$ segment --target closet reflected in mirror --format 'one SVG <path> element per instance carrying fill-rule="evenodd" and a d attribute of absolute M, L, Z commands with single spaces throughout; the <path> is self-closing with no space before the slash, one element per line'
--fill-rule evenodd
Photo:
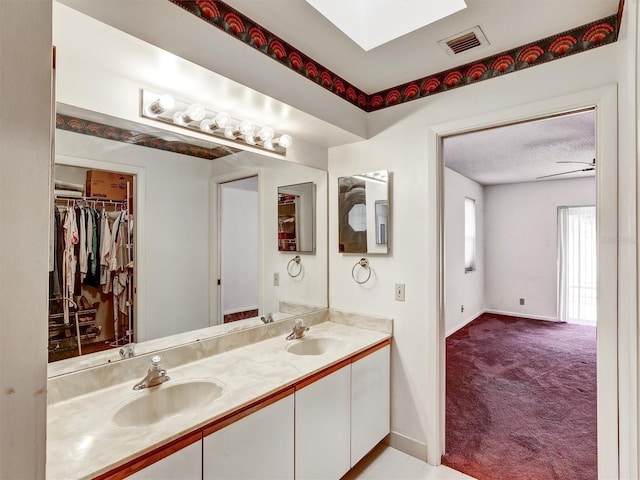
<path fill-rule="evenodd" d="M 338 182 L 339 234 L 339 253 L 356 253 L 385 254 L 389 252 L 389 232 L 390 228 L 389 205 L 389 184 L 390 174 L 386 169 L 347 177 L 339 177 Z"/>
<path fill-rule="evenodd" d="M 282 186 L 278 187 L 278 250 L 285 252 L 289 251 L 310 253 L 315 251 L 315 185 L 310 182 L 301 184 Z"/>
<path fill-rule="evenodd" d="M 104 171 L 64 165 L 56 165 L 54 171 L 55 188 L 54 192 L 55 204 L 52 222 L 52 255 L 50 264 L 48 338 L 49 362 L 120 346 L 133 341 L 134 336 L 135 274 L 134 264 L 135 232 L 135 216 L 133 206 L 136 177 L 120 172 Z"/>
<path fill-rule="evenodd" d="M 67 293 L 51 290 L 49 298 L 69 298 L 54 309 L 56 329 L 50 328 L 50 340 L 62 340 L 57 350 L 67 349 L 66 353 L 50 357 L 52 361 L 82 353 L 82 357 L 63 359 L 50 365 L 50 376 L 121 359 L 119 352 L 124 342 L 135 342 L 135 355 L 147 353 L 237 330 L 263 326 L 260 316 L 271 314 L 275 321 L 327 307 L 327 171 L 294 162 L 189 139 L 184 137 L 129 122 L 123 125 L 119 119 L 59 104 L 56 134 L 56 176 L 79 190 L 68 198 L 59 195 L 57 203 L 61 210 L 85 206 L 93 214 L 91 231 L 104 210 L 112 223 L 117 212 L 127 210 L 131 255 L 121 262 L 130 279 L 123 284 L 127 295 L 112 301 L 113 293 L 104 293 L 104 284 L 88 285 L 85 276 L 77 290 L 75 278 Z M 296 281 L 287 275 L 287 261 L 278 250 L 278 194 L 283 184 L 298 188 L 305 204 L 315 206 L 307 233 L 315 231 L 310 240 L 302 235 L 300 247 L 315 249 L 315 254 L 304 260 L 305 277 Z M 91 197 L 83 190 L 88 172 L 113 172 L 131 179 L 129 203 Z M 224 186 L 243 186 L 233 181 L 251 178 L 252 230 L 233 230 L 248 218 L 249 212 L 244 205 L 244 195 L 232 195 L 221 201 Z M 129 143 L 133 133 L 139 138 L 158 138 L 142 146 Z M 214 152 L 217 158 L 203 158 L 193 153 Z M 301 224 L 309 224 L 309 218 L 302 212 Z M 274 274 L 279 274 L 279 285 L 273 285 Z M 63 310 L 65 301 L 69 308 L 68 316 Z M 166 144 L 174 151 L 157 147 Z M 77 311 L 80 321 L 73 323 Z M 56 350 L 57 341 L 49 345 Z"/>

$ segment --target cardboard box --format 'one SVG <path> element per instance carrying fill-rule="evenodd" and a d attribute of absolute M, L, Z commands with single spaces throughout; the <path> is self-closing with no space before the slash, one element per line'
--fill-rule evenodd
<path fill-rule="evenodd" d="M 129 183 L 129 189 L 131 196 L 133 193 L 133 175 L 129 175 L 113 172 L 94 170 L 89 170 L 86 174 L 86 190 L 85 195 L 89 198 L 99 198 L 120 201 L 126 200 L 127 194 L 127 183 Z"/>

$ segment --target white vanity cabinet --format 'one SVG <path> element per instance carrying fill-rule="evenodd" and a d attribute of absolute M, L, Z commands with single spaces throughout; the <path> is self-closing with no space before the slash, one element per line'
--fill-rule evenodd
<path fill-rule="evenodd" d="M 309 384 L 296 387 L 295 401 L 295 480 L 320 479 L 340 479 L 350 468 L 350 396 L 351 364 L 347 365 Z"/>
<path fill-rule="evenodd" d="M 390 432 L 390 347 L 388 345 L 352 363 L 351 380 L 351 468 Z"/>
<path fill-rule="evenodd" d="M 203 443 L 203 480 L 232 479 L 272 479 L 276 480 L 294 479 L 294 401 L 293 388 L 284 397 L 267 405 L 259 405 L 244 412 L 242 418 L 238 420 L 231 418 L 227 425 L 210 433 L 205 429 Z"/>
<path fill-rule="evenodd" d="M 136 480 L 202 480 L 202 440 L 197 441 L 137 471 L 127 478 Z"/>

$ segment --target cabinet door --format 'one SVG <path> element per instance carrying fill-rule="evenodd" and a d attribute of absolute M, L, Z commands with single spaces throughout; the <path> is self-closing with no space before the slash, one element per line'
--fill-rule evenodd
<path fill-rule="evenodd" d="M 138 480 L 202 480 L 202 441 L 200 440 L 186 447 L 131 475 L 127 478 Z"/>
<path fill-rule="evenodd" d="M 203 480 L 221 479 L 292 479 L 294 470 L 294 395 L 292 394 L 247 416 L 204 438 L 203 459 Z"/>
<path fill-rule="evenodd" d="M 295 460 L 296 480 L 317 479 L 338 479 L 348 471 L 350 466 L 350 365 L 341 369 L 297 391 L 295 395 Z"/>
<path fill-rule="evenodd" d="M 352 364 L 351 395 L 352 408 L 351 419 L 351 463 L 352 467 L 390 432 L 390 346 L 386 346 Z"/>

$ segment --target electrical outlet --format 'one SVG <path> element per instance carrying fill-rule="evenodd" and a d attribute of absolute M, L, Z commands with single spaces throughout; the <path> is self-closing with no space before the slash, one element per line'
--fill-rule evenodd
<path fill-rule="evenodd" d="M 273 285 L 275 286 L 279 286 L 279 273 L 274 273 L 273 276 Z"/>
<path fill-rule="evenodd" d="M 405 301 L 405 284 L 395 284 L 395 300 L 398 301 Z"/>
<path fill-rule="evenodd" d="M 524 298 L 520 298 L 519 300 L 519 304 L 522 306 L 526 305 L 525 304 L 525 300 Z"/>
<path fill-rule="evenodd" d="M 464 305 L 461 305 L 461 313 L 465 312 L 464 311 Z"/>

